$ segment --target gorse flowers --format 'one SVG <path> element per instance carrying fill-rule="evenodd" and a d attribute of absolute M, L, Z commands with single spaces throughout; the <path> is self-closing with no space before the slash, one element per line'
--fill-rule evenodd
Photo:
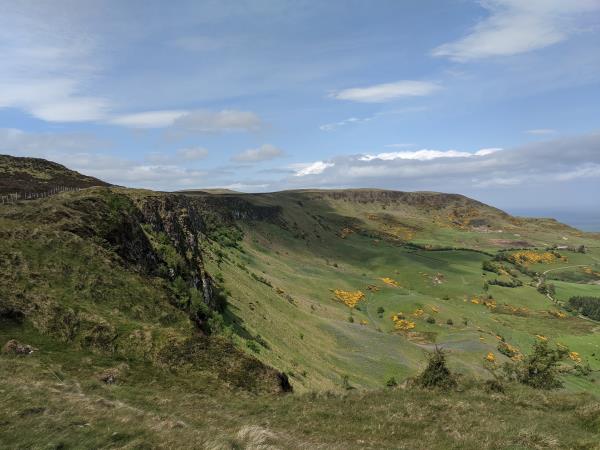
<path fill-rule="evenodd" d="M 362 291 L 347 291 L 336 289 L 334 293 L 337 299 L 347 305 L 348 307 L 353 308 L 362 300 L 364 299 L 365 295 Z"/>
<path fill-rule="evenodd" d="M 424 310 L 420 308 L 418 308 L 413 312 L 413 316 L 415 317 L 419 317 L 423 316 L 424 312 Z"/>
<path fill-rule="evenodd" d="M 387 277 L 383 277 L 379 279 L 384 282 L 386 284 L 393 287 L 399 287 L 400 285 L 397 281 L 391 278 Z"/>
<path fill-rule="evenodd" d="M 406 331 L 416 328 L 414 327 L 416 326 L 415 322 L 410 321 L 406 319 L 405 318 L 404 314 L 400 312 L 401 313 L 394 314 L 391 318 L 394 323 L 395 330 Z"/>
<path fill-rule="evenodd" d="M 511 261 L 518 264 L 524 264 L 537 263 L 546 264 L 551 263 L 559 259 L 564 261 L 568 260 L 566 258 L 561 256 L 556 253 L 550 252 L 539 252 L 528 250 L 520 251 L 511 254 L 508 258 Z"/>
<path fill-rule="evenodd" d="M 549 310 L 548 313 L 553 316 L 560 319 L 563 319 L 567 317 L 567 314 L 564 312 L 557 310 Z"/>
<path fill-rule="evenodd" d="M 415 322 L 410 321 L 405 319 L 402 319 L 395 322 L 395 327 L 397 330 L 406 331 L 411 330 L 409 329 L 414 329 L 416 326 Z"/>

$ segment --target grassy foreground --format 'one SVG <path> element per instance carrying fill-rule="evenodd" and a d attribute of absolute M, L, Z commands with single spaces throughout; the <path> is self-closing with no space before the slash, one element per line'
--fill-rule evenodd
<path fill-rule="evenodd" d="M 504 394 L 486 392 L 481 383 L 464 379 L 456 390 L 444 392 L 414 388 L 370 390 L 352 390 L 345 394 L 317 393 L 278 395 L 253 395 L 241 390 L 232 390 L 207 380 L 181 373 L 177 376 L 145 366 L 120 365 L 115 384 L 101 383 L 98 378 L 113 361 L 93 354 L 82 354 L 68 349 L 54 347 L 38 351 L 26 357 L 0 356 L 0 376 L 3 381 L 0 391 L 0 447 L 5 448 L 124 448 L 301 449 L 405 448 L 410 449 L 573 448 L 588 449 L 599 448 L 600 420 L 600 402 L 592 396 L 538 391 L 511 384 Z"/>

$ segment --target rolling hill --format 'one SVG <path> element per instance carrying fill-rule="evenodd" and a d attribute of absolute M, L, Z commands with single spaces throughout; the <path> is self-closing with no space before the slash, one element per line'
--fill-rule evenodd
<path fill-rule="evenodd" d="M 92 177 L 83 175 L 75 171 L 68 169 L 62 165 L 42 159 L 25 157 L 15 157 L 7 155 L 0 155 L 0 196 L 10 194 L 17 194 L 20 198 L 24 198 L 28 195 L 52 193 L 63 190 L 85 188 L 95 186 L 108 186 L 110 184 Z"/>
<path fill-rule="evenodd" d="M 0 437 L 15 447 L 46 444 L 91 447 L 187 446 L 202 448 L 257 448 L 258 444 L 280 448 L 519 448 L 563 446 L 592 448 L 600 426 L 598 375 L 600 368 L 600 324 L 569 306 L 570 296 L 600 296 L 600 238 L 551 220 L 519 218 L 461 195 L 426 192 L 401 192 L 369 189 L 288 191 L 262 194 L 246 194 L 224 191 L 164 193 L 115 187 L 49 162 L 4 157 L 0 161 L 0 187 L 12 193 L 27 179 L 27 189 L 51 190 L 56 185 L 79 188 L 42 198 L 0 205 L 0 326 L 5 353 L 0 359 L 0 373 L 10 386 L 2 402 Z M 491 358 L 498 364 L 521 360 L 540 339 L 569 347 L 569 357 L 561 366 L 564 389 L 552 395 L 511 384 L 504 393 L 489 393 L 482 387 L 490 375 L 483 360 Z M 446 350 L 450 368 L 465 380 L 457 392 L 445 393 L 385 387 L 415 376 L 426 365 L 425 353 L 438 346 Z M 36 429 L 36 442 L 25 430 Z M 503 423 L 490 431 L 488 422 Z M 557 421 L 565 428 L 555 433 Z"/>

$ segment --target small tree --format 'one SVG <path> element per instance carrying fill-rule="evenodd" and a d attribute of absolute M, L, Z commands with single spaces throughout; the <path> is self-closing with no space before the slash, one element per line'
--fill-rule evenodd
<path fill-rule="evenodd" d="M 562 382 L 559 378 L 559 363 L 568 355 L 569 351 L 567 347 L 557 345 L 552 349 L 547 341 L 540 339 L 534 344 L 532 353 L 523 360 L 513 364 L 505 364 L 504 369 L 509 378 L 515 379 L 523 384 L 539 389 L 553 389 L 562 387 Z"/>
<path fill-rule="evenodd" d="M 423 371 L 415 380 L 416 384 L 425 388 L 434 388 L 449 389 L 457 385 L 455 374 L 454 376 L 446 365 L 446 354 L 442 349 L 436 346 L 433 352 L 427 353 L 427 366 Z"/>

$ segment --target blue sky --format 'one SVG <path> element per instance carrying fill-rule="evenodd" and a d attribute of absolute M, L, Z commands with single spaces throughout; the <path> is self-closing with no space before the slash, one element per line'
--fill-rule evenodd
<path fill-rule="evenodd" d="M 45 157 L 116 184 L 167 190 L 223 186 L 244 191 L 266 191 L 312 187 L 372 187 L 459 192 L 506 209 L 527 212 L 600 210 L 600 0 L 370 1 L 126 1 L 0 1 L 0 153 Z"/>

